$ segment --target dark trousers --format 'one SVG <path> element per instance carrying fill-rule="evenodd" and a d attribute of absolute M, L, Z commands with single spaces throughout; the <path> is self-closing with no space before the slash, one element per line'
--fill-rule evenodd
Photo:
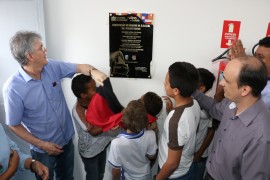
<path fill-rule="evenodd" d="M 167 180 L 191 180 L 192 178 L 192 176 L 194 172 L 194 165 L 192 164 L 188 172 L 184 175 L 180 177 L 174 178 L 167 178 Z M 158 165 L 158 173 L 160 171 L 160 167 Z"/>
<path fill-rule="evenodd" d="M 210 174 L 209 174 L 207 171 L 203 180 L 214 180 L 214 178 L 212 178 Z"/>
<path fill-rule="evenodd" d="M 102 152 L 95 156 L 91 158 L 85 158 L 81 156 L 82 160 L 84 164 L 84 166 L 86 173 L 86 180 L 102 180 L 104 175 L 105 170 L 106 158 L 106 149 L 108 148 L 105 148 Z"/>
<path fill-rule="evenodd" d="M 193 180 L 203 180 L 204 175 L 206 167 L 206 162 L 207 158 L 204 158 L 202 157 L 199 162 L 192 163 L 194 164 L 194 169 Z"/>
<path fill-rule="evenodd" d="M 63 148 L 62 148 L 64 152 L 58 155 L 49 155 L 46 153 L 40 153 L 33 150 L 31 150 L 31 154 L 33 158 L 41 162 L 49 168 L 49 180 L 54 180 L 54 172 L 55 174 L 55 179 L 58 180 L 74 180 L 73 172 L 74 166 L 74 146 L 71 138 L 68 144 L 64 145 Z M 40 177 L 36 175 L 37 180 L 41 180 L 41 177 Z"/>

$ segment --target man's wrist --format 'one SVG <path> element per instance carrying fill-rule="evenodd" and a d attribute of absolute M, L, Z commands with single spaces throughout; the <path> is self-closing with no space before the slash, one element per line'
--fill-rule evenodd
<path fill-rule="evenodd" d="M 94 70 L 98 70 L 96 68 L 92 67 L 91 69 L 90 67 L 89 74 L 91 77 L 92 75 L 92 71 Z"/>
<path fill-rule="evenodd" d="M 34 171 L 36 163 L 36 160 L 34 159 L 32 159 L 30 165 L 30 167 L 29 167 L 32 173 L 33 172 L 34 173 L 36 171 Z"/>
<path fill-rule="evenodd" d="M 10 159 L 14 154 L 14 149 L 13 151 L 10 147 Z"/>

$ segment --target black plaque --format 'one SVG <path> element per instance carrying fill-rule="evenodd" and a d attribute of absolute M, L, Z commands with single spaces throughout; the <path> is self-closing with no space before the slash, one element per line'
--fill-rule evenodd
<path fill-rule="evenodd" d="M 145 13 L 135 13 L 129 14 L 109 13 L 109 21 L 110 55 L 110 77 L 136 78 L 151 78 L 150 69 L 150 63 L 152 60 L 153 34 L 153 14 Z"/>

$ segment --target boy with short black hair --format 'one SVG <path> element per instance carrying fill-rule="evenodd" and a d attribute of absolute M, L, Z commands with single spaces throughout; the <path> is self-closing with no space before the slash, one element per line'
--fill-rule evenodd
<path fill-rule="evenodd" d="M 164 127 L 159 143 L 159 150 L 158 159 L 160 170 L 156 177 L 157 180 L 170 179 L 191 179 L 192 171 L 192 167 L 193 157 L 195 149 L 196 130 L 200 117 L 200 108 L 196 100 L 195 100 L 190 96 L 196 89 L 198 85 L 198 72 L 196 68 L 191 64 L 186 62 L 174 62 L 169 68 L 169 70 L 166 76 L 164 84 L 166 93 L 169 97 L 173 98 L 175 102 L 174 107 L 170 112 L 167 117 L 164 123 Z"/>
<path fill-rule="evenodd" d="M 210 151 L 209 146 L 211 144 L 215 131 L 212 125 L 212 120 L 211 118 L 206 111 L 202 109 L 201 112 L 199 124 L 197 130 L 195 147 L 194 162 L 194 167 L 193 180 L 202 180 L 204 175 L 207 157 L 208 157 L 208 152 Z M 198 88 L 197 88 L 200 92 L 205 93 L 209 91 L 212 87 L 215 80 L 215 75 L 208 70 L 203 68 L 198 68 L 199 76 L 199 81 Z"/>
<path fill-rule="evenodd" d="M 147 113 L 144 105 L 141 100 L 132 100 L 128 105 L 123 112 L 122 122 L 126 128 L 126 132 L 122 132 L 111 142 L 111 146 L 109 155 L 108 160 L 112 167 L 113 180 L 119 180 L 120 176 L 122 170 L 124 178 L 127 180 L 131 179 L 142 180 L 146 180 L 150 179 L 150 161 L 156 159 L 157 149 L 156 139 L 154 131 L 150 130 L 146 130 L 148 123 Z"/>

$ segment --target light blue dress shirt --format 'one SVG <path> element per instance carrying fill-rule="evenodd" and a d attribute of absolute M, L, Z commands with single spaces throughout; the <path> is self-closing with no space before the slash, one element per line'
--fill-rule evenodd
<path fill-rule="evenodd" d="M 262 99 L 267 106 L 269 110 L 270 108 L 270 77 L 268 77 L 267 85 L 265 87 L 261 93 Z"/>
<path fill-rule="evenodd" d="M 9 139 L 9 138 L 6 134 L 0 122 L 0 140 L 1 144 L 0 147 L 0 174 L 3 174 L 8 168 L 9 161 L 10 157 L 10 153 L 11 149 L 16 150 L 19 155 L 20 159 L 18 170 L 25 170 L 24 165 L 25 160 L 28 158 L 30 158 L 30 156 L 25 154 L 21 152 L 15 143 Z"/>
<path fill-rule="evenodd" d="M 67 77 L 71 78 L 75 74 L 77 66 L 76 64 L 61 62 L 63 61 L 58 61 L 48 60 L 48 64 L 43 67 L 40 80 L 35 80 L 30 76 L 21 68 L 12 76 L 8 80 L 4 85 L 3 90 L 4 103 L 6 115 L 6 124 L 12 126 L 18 125 L 22 123 L 32 135 L 44 141 L 52 142 L 62 146 L 66 145 L 70 141 L 74 134 L 74 129 L 70 113 L 68 108 L 66 102 L 61 85 L 61 80 Z M 30 148 L 38 152 L 44 153 L 45 152 L 32 144 Z"/>

